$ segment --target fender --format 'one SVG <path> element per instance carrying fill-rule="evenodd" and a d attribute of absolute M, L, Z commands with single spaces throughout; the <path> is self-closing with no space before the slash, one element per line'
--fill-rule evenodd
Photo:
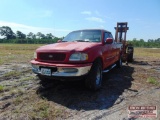
<path fill-rule="evenodd" d="M 102 62 L 103 67 L 104 65 L 104 63 L 103 58 L 104 60 L 103 53 L 103 45 L 102 44 L 100 45 L 95 47 L 91 49 L 87 52 L 89 57 L 88 61 L 86 62 L 92 63 L 98 58 L 100 58 Z"/>

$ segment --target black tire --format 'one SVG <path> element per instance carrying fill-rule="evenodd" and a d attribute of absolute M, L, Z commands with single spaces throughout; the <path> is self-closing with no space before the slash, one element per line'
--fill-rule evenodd
<path fill-rule="evenodd" d="M 40 81 L 46 81 L 46 78 L 40 75 L 37 75 L 37 77 L 38 77 Z"/>
<path fill-rule="evenodd" d="M 121 68 L 122 66 L 122 55 L 116 63 L 117 68 Z"/>
<path fill-rule="evenodd" d="M 94 62 L 88 75 L 85 81 L 85 83 L 86 87 L 90 89 L 95 91 L 101 88 L 102 84 L 102 64 L 100 60 L 98 60 Z"/>
<path fill-rule="evenodd" d="M 133 62 L 133 53 L 129 53 L 131 54 L 128 54 L 128 62 Z"/>
<path fill-rule="evenodd" d="M 38 79 L 39 77 L 40 83 L 43 87 L 49 86 L 47 85 L 50 84 L 52 81 L 49 79 L 48 79 L 41 75 L 37 75 Z"/>

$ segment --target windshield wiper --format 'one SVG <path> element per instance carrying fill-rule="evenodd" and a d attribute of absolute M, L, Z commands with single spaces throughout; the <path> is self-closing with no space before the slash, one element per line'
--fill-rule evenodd
<path fill-rule="evenodd" d="M 80 42 L 91 42 L 88 40 L 75 40 L 73 41 Z"/>

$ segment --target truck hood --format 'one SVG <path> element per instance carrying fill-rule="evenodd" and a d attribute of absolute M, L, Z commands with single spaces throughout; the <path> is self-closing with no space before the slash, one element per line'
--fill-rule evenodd
<path fill-rule="evenodd" d="M 57 43 L 43 46 L 37 49 L 37 52 L 41 52 L 45 51 L 43 52 L 48 51 L 84 51 L 92 47 L 98 46 L 102 44 L 101 43 L 97 43 L 83 42 L 60 42 L 62 43 Z"/>

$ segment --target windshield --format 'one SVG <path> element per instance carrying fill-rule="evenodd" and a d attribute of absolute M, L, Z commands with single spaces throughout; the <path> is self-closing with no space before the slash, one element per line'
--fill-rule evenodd
<path fill-rule="evenodd" d="M 101 30 L 83 30 L 79 31 L 75 31 L 68 34 L 62 41 L 63 43 L 63 41 L 66 42 L 78 41 L 79 42 L 100 42 L 101 40 Z"/>

